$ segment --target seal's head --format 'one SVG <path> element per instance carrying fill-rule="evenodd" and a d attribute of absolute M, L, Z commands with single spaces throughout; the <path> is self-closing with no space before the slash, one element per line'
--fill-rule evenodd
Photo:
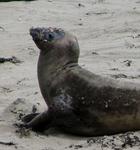
<path fill-rule="evenodd" d="M 31 28 L 30 30 L 30 34 L 32 37 L 34 41 L 37 46 L 41 51 L 44 55 L 44 53 L 50 56 L 52 53 L 53 57 L 53 59 L 56 55 L 57 59 L 64 58 L 68 59 L 68 60 L 76 62 L 78 61 L 79 53 L 79 46 L 76 37 L 63 30 L 59 28 L 54 28 L 48 27 L 50 28 Z"/>

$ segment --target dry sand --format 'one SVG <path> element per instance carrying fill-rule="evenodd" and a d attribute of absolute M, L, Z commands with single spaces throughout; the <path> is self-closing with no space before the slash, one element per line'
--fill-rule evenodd
<path fill-rule="evenodd" d="M 86 150 L 108 150 L 112 149 L 117 150 L 125 149 L 130 150 L 136 150 L 140 149 L 140 132 L 132 132 L 111 136 L 95 137 L 89 138 L 70 136 L 57 131 L 51 131 L 47 133 L 41 134 L 29 131 L 20 131 L 12 125 L 17 121 L 22 114 L 27 114 L 31 112 L 33 108 L 37 108 L 37 112 L 46 109 L 46 106 L 39 90 L 37 78 L 36 68 L 39 51 L 36 47 L 29 35 L 29 28 L 33 26 L 46 26 L 61 27 L 73 33 L 78 37 L 81 50 L 80 61 L 80 65 L 95 73 L 113 77 L 119 80 L 130 80 L 133 82 L 140 82 L 140 31 L 140 0 L 67 0 L 37 0 L 39 1 L 25 2 L 18 2 L 0 3 L 0 57 L 8 57 L 15 56 L 23 62 L 18 64 L 14 64 L 9 62 L 0 64 L 0 150 L 66 150 L 71 150 L 75 149 Z"/>

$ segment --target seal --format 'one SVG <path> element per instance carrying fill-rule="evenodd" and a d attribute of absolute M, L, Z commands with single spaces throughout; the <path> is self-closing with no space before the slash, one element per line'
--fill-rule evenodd
<path fill-rule="evenodd" d="M 26 122 L 25 126 L 34 130 L 38 131 L 47 129 L 51 127 L 56 127 L 66 132 L 77 135 L 88 136 L 94 136 L 114 134 L 129 131 L 140 130 L 140 84 L 136 84 L 129 82 L 120 81 L 116 79 L 109 78 L 94 74 L 84 69 L 78 65 L 79 51 L 79 46 L 76 37 L 69 33 L 61 29 L 53 28 L 31 28 L 30 33 L 35 43 L 40 50 L 40 54 L 38 62 L 38 79 L 41 92 L 43 96 L 48 107 L 48 110 L 40 114 L 32 114 L 25 116 L 24 121 Z"/>

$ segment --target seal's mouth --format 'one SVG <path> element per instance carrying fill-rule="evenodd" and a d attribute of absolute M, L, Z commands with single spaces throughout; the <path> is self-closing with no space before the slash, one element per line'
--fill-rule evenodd
<path fill-rule="evenodd" d="M 48 42 L 62 38 L 64 35 L 64 31 L 62 29 L 58 28 L 50 28 L 52 27 L 47 28 L 43 28 L 37 27 L 39 28 L 31 28 L 30 30 L 30 34 L 35 42 L 40 41 L 46 42 L 50 41 Z"/>

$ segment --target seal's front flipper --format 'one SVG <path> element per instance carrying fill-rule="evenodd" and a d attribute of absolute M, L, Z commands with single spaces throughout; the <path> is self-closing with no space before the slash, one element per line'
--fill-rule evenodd
<path fill-rule="evenodd" d="M 27 128 L 30 128 L 35 131 L 41 131 L 39 132 L 46 130 L 44 129 L 48 129 L 51 125 L 51 113 L 50 115 L 49 111 L 45 111 L 45 112 L 39 114 L 34 117 L 30 122 L 26 123 L 25 124 Z M 31 116 L 32 118 L 32 113 Z"/>
<path fill-rule="evenodd" d="M 26 115 L 21 119 L 24 123 L 28 123 L 29 122 L 33 119 L 38 115 L 40 114 L 38 113 L 33 113 Z"/>

